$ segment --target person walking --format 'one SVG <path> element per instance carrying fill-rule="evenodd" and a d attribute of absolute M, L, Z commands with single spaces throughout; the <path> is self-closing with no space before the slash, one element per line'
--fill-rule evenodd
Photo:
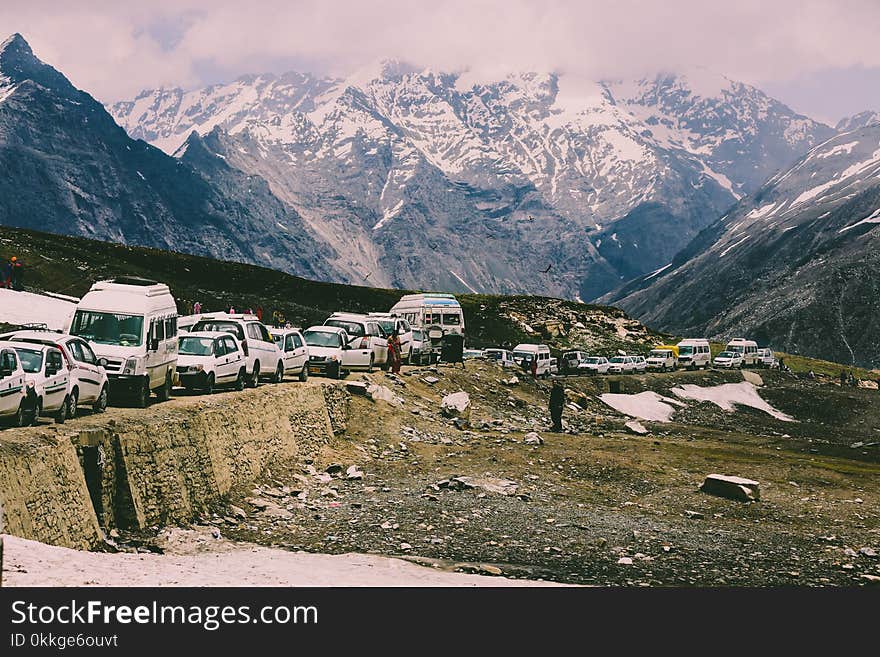
<path fill-rule="evenodd" d="M 563 431 L 562 422 L 562 418 L 565 400 L 564 389 L 559 380 L 555 378 L 551 389 L 549 401 L 549 406 L 552 422 L 552 431 L 557 433 Z"/>
<path fill-rule="evenodd" d="M 193 314 L 197 315 L 201 313 L 202 309 L 202 305 L 199 301 L 195 301 L 193 305 Z"/>
<path fill-rule="evenodd" d="M 387 341 L 389 362 L 392 373 L 399 374 L 401 366 L 401 345 L 397 329 L 395 328 L 392 332 Z"/>

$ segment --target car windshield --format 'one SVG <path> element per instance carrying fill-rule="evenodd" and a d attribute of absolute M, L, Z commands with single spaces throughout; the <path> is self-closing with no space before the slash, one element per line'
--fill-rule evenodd
<path fill-rule="evenodd" d="M 601 359 L 597 357 L 590 357 L 585 360 L 586 363 L 591 364 L 597 364 L 601 363 Z"/>
<path fill-rule="evenodd" d="M 414 342 L 415 341 L 422 341 L 423 339 L 423 335 L 421 330 L 417 329 L 413 329 L 412 334 Z"/>
<path fill-rule="evenodd" d="M 621 356 L 616 356 L 612 358 L 611 358 L 609 362 L 614 363 L 622 363 L 626 362 L 626 358 Z"/>
<path fill-rule="evenodd" d="M 192 332 L 202 331 L 213 332 L 228 332 L 237 336 L 240 341 L 245 340 L 244 330 L 242 326 L 234 322 L 210 320 L 203 320 L 195 324 L 192 329 Z"/>
<path fill-rule="evenodd" d="M 356 322 L 337 319 L 330 319 L 325 322 L 325 326 L 329 326 L 341 328 L 345 330 L 350 337 L 365 337 L 365 329 L 363 324 Z"/>
<path fill-rule="evenodd" d="M 310 346 L 323 347 L 335 347 L 337 348 L 341 346 L 341 339 L 338 333 L 327 331 L 311 331 L 307 330 L 303 334 L 306 344 Z"/>
<path fill-rule="evenodd" d="M 563 358 L 569 360 L 576 360 L 579 358 L 579 354 L 576 352 L 568 352 L 563 355 Z"/>
<path fill-rule="evenodd" d="M 720 353 L 719 353 L 717 357 L 720 358 L 731 358 L 735 357 L 739 354 L 738 353 L 730 351 L 724 351 Z"/>
<path fill-rule="evenodd" d="M 649 355 L 649 357 L 660 358 L 665 358 L 668 356 L 668 352 L 660 350 L 652 350 Z"/>
<path fill-rule="evenodd" d="M 214 341 L 212 338 L 200 337 L 183 337 L 179 339 L 179 346 L 178 351 L 179 355 L 208 356 L 212 355 L 213 351 L 213 345 Z"/>
<path fill-rule="evenodd" d="M 43 359 L 42 351 L 19 348 L 15 349 L 19 357 L 23 370 L 27 373 L 38 373 L 41 371 Z"/>
<path fill-rule="evenodd" d="M 389 335 L 393 332 L 395 328 L 395 324 L 394 320 L 386 319 L 379 319 L 377 321 L 380 326 L 385 333 Z"/>
<path fill-rule="evenodd" d="M 502 360 L 503 352 L 496 350 L 488 350 L 483 353 L 487 358 L 495 360 Z"/>
<path fill-rule="evenodd" d="M 71 325 L 70 333 L 95 343 L 100 344 L 126 346 L 140 346 L 143 342 L 144 316 L 77 310 Z"/>
<path fill-rule="evenodd" d="M 684 346 L 680 345 L 679 348 L 679 356 L 688 356 L 693 354 L 694 348 L 693 346 L 685 345 Z"/>
<path fill-rule="evenodd" d="M 529 352 L 521 351 L 513 351 L 514 358 L 521 359 L 530 360 L 533 358 L 533 354 Z"/>
<path fill-rule="evenodd" d="M 726 351 L 727 352 L 740 352 L 744 351 L 744 347 L 740 345 L 728 345 Z"/>

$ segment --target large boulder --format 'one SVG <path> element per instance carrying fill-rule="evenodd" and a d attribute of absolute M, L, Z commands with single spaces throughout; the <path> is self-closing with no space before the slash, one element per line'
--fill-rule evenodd
<path fill-rule="evenodd" d="M 404 402 L 402 398 L 398 396 L 390 389 L 388 387 L 376 384 L 371 384 L 367 387 L 366 396 L 373 401 L 384 401 L 394 406 L 402 406 Z"/>
<path fill-rule="evenodd" d="M 444 397 L 441 402 L 441 411 L 446 417 L 468 419 L 470 415 L 470 398 L 468 393 L 463 391 L 449 394 Z"/>
<path fill-rule="evenodd" d="M 735 476 L 729 476 L 717 474 L 710 474 L 705 479 L 699 490 L 708 494 L 744 502 L 756 501 L 760 499 L 759 482 L 753 480 Z"/>

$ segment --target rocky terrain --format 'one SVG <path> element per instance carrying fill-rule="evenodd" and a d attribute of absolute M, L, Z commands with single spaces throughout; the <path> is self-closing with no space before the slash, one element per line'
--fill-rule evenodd
<path fill-rule="evenodd" d="M 676 333 L 705 335 L 721 340 L 744 334 L 776 348 L 844 363 L 875 367 L 880 363 L 880 288 L 877 280 L 880 213 L 880 123 L 873 123 L 836 136 L 814 149 L 790 169 L 771 178 L 757 193 L 739 203 L 733 210 L 703 231 L 665 270 L 633 282 L 602 300 L 619 305 L 649 325 Z"/>
<path fill-rule="evenodd" d="M 623 377 L 566 377 L 565 433 L 548 433 L 547 399 L 550 382 L 533 380 L 480 361 L 468 361 L 466 367 L 405 368 L 403 375 L 361 374 L 341 383 L 351 394 L 347 426 L 315 459 L 277 462 L 253 484 L 234 490 L 228 505 L 201 519 L 200 537 L 213 535 L 222 553 L 224 539 L 295 551 L 392 555 L 440 570 L 571 583 L 630 586 L 858 585 L 876 583 L 880 575 L 877 475 L 880 471 L 880 399 L 876 389 L 839 387 L 836 382 L 774 372 L 747 373 L 693 372 Z M 605 403 L 613 384 L 627 397 L 670 399 L 674 412 L 669 422 L 634 420 Z M 759 500 L 743 502 L 699 491 L 704 478 L 711 473 L 742 476 L 759 482 Z M 794 420 L 779 419 L 758 408 L 696 401 L 681 394 L 730 389 L 751 388 L 773 411 Z M 123 549 L 162 551 L 163 537 L 122 533 L 116 540 Z M 448 400 L 451 394 L 468 397 L 465 405 Z"/>

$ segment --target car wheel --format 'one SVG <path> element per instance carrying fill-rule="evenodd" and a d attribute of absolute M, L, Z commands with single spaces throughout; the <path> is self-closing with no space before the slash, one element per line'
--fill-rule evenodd
<path fill-rule="evenodd" d="M 372 373 L 374 369 L 374 356 L 371 354 L 369 363 L 367 371 L 370 373 Z"/>
<path fill-rule="evenodd" d="M 58 424 L 63 424 L 67 419 L 70 401 L 70 396 L 66 396 L 61 406 L 56 413 L 55 418 L 55 422 Z"/>
<path fill-rule="evenodd" d="M 245 386 L 246 372 L 244 368 L 241 368 L 235 381 L 234 388 L 235 390 L 240 391 L 244 390 Z"/>
<path fill-rule="evenodd" d="M 150 394 L 149 379 L 143 377 L 139 389 L 136 393 L 135 402 L 136 407 L 141 408 L 146 408 L 149 404 Z"/>
<path fill-rule="evenodd" d="M 159 400 L 163 402 L 168 400 L 171 398 L 172 386 L 172 379 L 170 371 L 167 370 L 165 380 L 161 388 L 157 389 L 157 396 Z"/>
<path fill-rule="evenodd" d="M 74 389 L 71 393 L 69 400 L 67 415 L 69 419 L 73 419 L 76 417 L 78 409 L 78 390 Z"/>
<path fill-rule="evenodd" d="M 205 394 L 209 395 L 213 394 L 215 386 L 215 377 L 214 373 L 209 373 L 207 378 L 206 383 L 204 390 Z"/>
<path fill-rule="evenodd" d="M 39 422 L 39 419 L 42 414 L 42 400 L 37 400 L 32 411 L 31 417 L 29 419 L 28 424 L 32 426 L 37 426 Z"/>
<path fill-rule="evenodd" d="M 299 375 L 299 381 L 301 382 L 305 382 L 307 381 L 309 376 L 308 369 L 307 365 L 304 364 L 302 368 L 301 372 Z"/>
<path fill-rule="evenodd" d="M 249 387 L 253 388 L 257 388 L 259 386 L 259 382 L 260 366 L 259 362 L 255 362 L 253 371 L 251 375 L 249 383 Z"/>
<path fill-rule="evenodd" d="M 27 414 L 25 406 L 25 400 L 22 400 L 19 405 L 18 409 L 16 413 L 12 419 L 12 426 L 18 428 L 25 426 L 26 422 L 26 418 Z"/>
<path fill-rule="evenodd" d="M 279 361 L 276 370 L 273 380 L 273 384 L 274 383 L 278 384 L 283 382 L 285 372 L 283 363 Z"/>
<path fill-rule="evenodd" d="M 104 385 L 97 399 L 93 405 L 93 413 L 101 413 L 105 412 L 108 404 L 108 394 L 107 385 Z"/>

